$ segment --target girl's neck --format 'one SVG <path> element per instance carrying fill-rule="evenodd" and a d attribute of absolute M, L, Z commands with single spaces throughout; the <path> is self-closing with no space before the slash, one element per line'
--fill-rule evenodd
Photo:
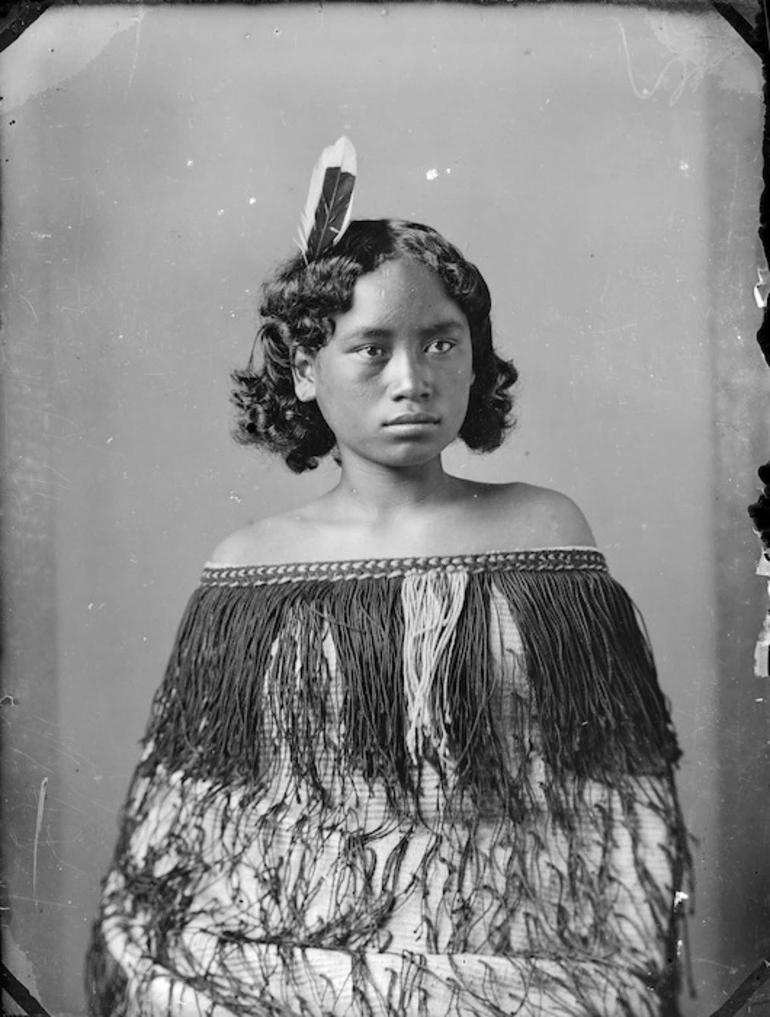
<path fill-rule="evenodd" d="M 437 459 L 428 464 L 412 468 L 389 469 L 376 464 L 361 462 L 350 464 L 343 463 L 341 480 L 328 496 L 337 513 L 352 520 L 385 525 L 391 521 L 440 506 L 457 494 L 462 482 L 444 471 L 441 460 Z"/>

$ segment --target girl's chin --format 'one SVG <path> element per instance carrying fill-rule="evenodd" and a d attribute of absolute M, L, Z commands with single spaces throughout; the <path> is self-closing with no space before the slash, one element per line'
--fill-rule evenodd
<path fill-rule="evenodd" d="M 386 468 L 414 468 L 422 466 L 429 467 L 439 460 L 445 449 L 458 440 L 459 435 L 448 429 L 442 429 L 443 433 L 439 434 L 428 429 L 424 431 L 415 429 L 414 433 L 404 433 L 388 432 L 385 440 L 366 441 L 347 445 L 343 442 L 341 453 L 342 463 L 364 462 Z"/>
<path fill-rule="evenodd" d="M 437 451 L 429 455 L 406 454 L 396 457 L 390 457 L 378 461 L 380 465 L 393 469 L 430 469 L 437 463 L 441 463 L 441 452 Z"/>
<path fill-rule="evenodd" d="M 415 443 L 405 443 L 396 448 L 391 448 L 385 451 L 375 451 L 356 452 L 347 457 L 344 452 L 341 457 L 343 465 L 352 458 L 360 462 L 366 462 L 374 466 L 385 468 L 428 468 L 440 460 L 444 447 L 438 448 L 421 448 Z"/>

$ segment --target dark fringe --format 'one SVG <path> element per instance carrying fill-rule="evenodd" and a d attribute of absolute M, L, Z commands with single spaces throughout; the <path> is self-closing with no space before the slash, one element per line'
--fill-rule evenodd
<path fill-rule="evenodd" d="M 401 583 L 364 579 L 356 582 L 330 584 L 323 594 L 332 596 L 327 611 L 337 658 L 337 665 L 344 687 L 341 721 L 347 759 L 369 781 L 384 776 L 389 792 L 393 786 L 414 791 L 413 778 L 405 743 L 406 707 L 402 668 L 404 621 L 400 597 Z"/>
<path fill-rule="evenodd" d="M 520 631 L 525 650 L 527 672 L 537 699 L 536 719 L 541 732 L 546 760 L 556 773 L 567 771 L 581 777 L 611 780 L 613 775 L 665 775 L 681 755 L 665 698 L 659 688 L 652 653 L 642 623 L 629 596 L 609 574 L 598 572 L 522 572 L 501 574 L 494 579 L 508 601 Z"/>
<path fill-rule="evenodd" d="M 91 937 L 85 963 L 85 999 L 90 1017 L 121 1017 L 126 1008 L 129 988 L 127 978 L 120 967 L 111 956 L 104 942 L 100 927 L 100 921 L 93 924 Z"/>
<path fill-rule="evenodd" d="M 160 761 L 169 769 L 225 784 L 259 781 L 274 747 L 282 740 L 288 743 L 294 775 L 322 796 L 327 776 L 317 770 L 322 752 L 343 757 L 345 766 L 413 794 L 415 776 L 405 743 L 405 699 L 402 676 L 403 615 L 400 594 L 403 577 L 199 587 L 189 602 L 153 713 L 147 737 L 153 747 L 141 770 L 148 775 Z M 454 765 L 464 786 L 485 791 L 498 784 L 505 767 L 498 716 L 499 692 L 490 659 L 489 618 L 492 585 L 505 596 L 520 631 L 536 706 L 534 713 L 546 761 L 555 774 L 613 781 L 613 777 L 668 774 L 680 755 L 667 704 L 659 688 L 650 647 L 629 596 L 607 573 L 590 571 L 531 572 L 519 571 L 471 575 L 451 655 L 438 662 L 432 705 L 446 717 Z M 342 688 L 339 729 L 342 745 L 330 745 L 328 717 L 331 681 L 324 640 L 332 641 Z M 440 770 L 439 758 L 428 760 Z"/>

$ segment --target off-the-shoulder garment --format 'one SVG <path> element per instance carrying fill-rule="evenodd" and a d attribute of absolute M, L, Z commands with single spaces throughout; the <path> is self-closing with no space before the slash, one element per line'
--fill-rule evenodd
<path fill-rule="evenodd" d="M 688 872 L 687 841 L 673 782 L 679 750 L 639 616 L 598 550 L 558 548 L 448 558 L 383 560 L 252 567 L 207 566 L 182 620 L 163 682 L 155 698 L 141 756 L 121 818 L 120 839 L 106 880 L 88 959 L 88 990 L 92 1013 L 112 1017 L 279 1017 L 396 1017 L 607 1017 L 676 1015 L 678 931 Z"/>

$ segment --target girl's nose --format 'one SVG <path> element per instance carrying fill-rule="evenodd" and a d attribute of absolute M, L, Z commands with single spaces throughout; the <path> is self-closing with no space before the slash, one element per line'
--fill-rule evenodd
<path fill-rule="evenodd" d="M 404 352 L 393 356 L 390 365 L 392 373 L 391 384 L 391 393 L 394 398 L 407 399 L 424 399 L 430 394 L 431 386 L 429 367 L 417 357 L 409 353 Z"/>

